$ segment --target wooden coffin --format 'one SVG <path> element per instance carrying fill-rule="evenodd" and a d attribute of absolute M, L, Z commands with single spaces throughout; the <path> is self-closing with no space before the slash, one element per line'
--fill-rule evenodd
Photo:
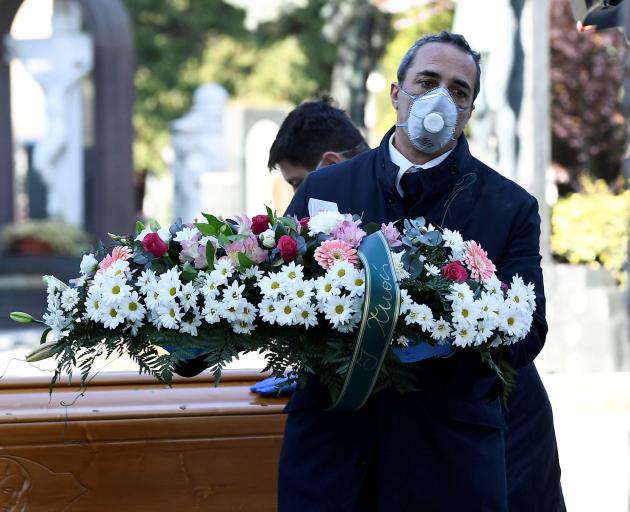
<path fill-rule="evenodd" d="M 262 379 L 259 372 L 226 371 L 220 386 L 215 387 L 211 376 L 201 375 L 191 379 L 175 378 L 172 389 L 162 385 L 150 376 L 124 373 L 102 375 L 93 380 L 82 395 L 75 385 L 58 384 L 51 397 L 48 392 L 48 377 L 0 380 L 0 510 L 21 512 L 134 511 L 272 511 L 276 509 L 277 466 L 285 418 L 282 411 L 286 400 L 279 398 L 263 398 L 249 391 L 249 385 Z"/>

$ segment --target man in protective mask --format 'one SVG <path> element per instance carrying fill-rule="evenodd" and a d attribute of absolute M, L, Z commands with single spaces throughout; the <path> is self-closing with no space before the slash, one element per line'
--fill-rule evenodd
<path fill-rule="evenodd" d="M 391 101 L 397 115 L 396 125 L 383 137 L 380 146 L 346 161 L 309 173 L 286 212 L 305 217 L 310 198 L 335 202 L 340 212 L 362 214 L 364 222 L 380 223 L 424 216 L 428 222 L 461 232 L 463 238 L 478 240 L 496 265 L 499 278 L 506 283 L 516 274 L 536 286 L 537 308 L 529 336 L 509 349 L 508 359 L 518 372 L 516 388 L 511 392 L 509 417 L 510 431 L 506 438 L 506 414 L 500 402 L 501 386 L 492 371 L 475 354 L 459 351 L 450 357 L 424 360 L 416 371 L 420 392 L 403 394 L 389 388 L 371 397 L 363 407 L 354 413 L 327 412 L 331 397 L 315 376 L 290 399 L 279 473 L 279 512 L 358 511 L 446 511 L 522 511 L 553 512 L 565 510 L 560 485 L 560 473 L 550 404 L 533 362 L 546 337 L 545 302 L 539 250 L 540 224 L 537 202 L 527 191 L 472 157 L 463 130 L 472 113 L 480 82 L 479 54 L 473 51 L 462 36 L 444 32 L 417 40 L 400 62 L 397 83 L 391 84 Z"/>

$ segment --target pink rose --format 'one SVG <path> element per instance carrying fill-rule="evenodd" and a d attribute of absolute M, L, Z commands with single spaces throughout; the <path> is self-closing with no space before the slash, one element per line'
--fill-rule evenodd
<path fill-rule="evenodd" d="M 269 220 L 267 215 L 257 215 L 252 218 L 252 225 L 251 229 L 253 233 L 257 236 L 269 228 Z"/>
<path fill-rule="evenodd" d="M 147 234 L 143 239 L 142 242 L 144 250 L 158 258 L 164 255 L 168 250 L 168 246 L 160 237 L 157 233 L 152 232 Z"/>
<path fill-rule="evenodd" d="M 467 272 L 465 268 L 459 260 L 456 260 L 446 265 L 441 268 L 441 272 L 444 277 L 448 279 L 456 282 L 461 283 L 465 282 L 468 278 Z"/>
<path fill-rule="evenodd" d="M 280 251 L 281 256 L 285 263 L 288 263 L 295 260 L 299 254 L 296 241 L 288 235 L 284 235 L 277 241 L 277 246 Z"/>

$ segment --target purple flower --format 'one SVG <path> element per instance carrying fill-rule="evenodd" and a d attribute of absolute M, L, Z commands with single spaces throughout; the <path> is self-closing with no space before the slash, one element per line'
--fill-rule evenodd
<path fill-rule="evenodd" d="M 398 247 L 402 245 L 402 242 L 399 240 L 400 234 L 399 230 L 394 226 L 393 222 L 386 224 L 381 224 L 381 230 L 383 234 L 387 240 L 389 247 Z"/>
<path fill-rule="evenodd" d="M 259 247 L 257 236 L 251 234 L 247 239 L 236 241 L 225 246 L 224 248 L 228 257 L 238 266 L 238 258 L 237 253 L 243 253 L 256 264 L 260 264 L 266 259 L 268 252 Z"/>
<path fill-rule="evenodd" d="M 361 223 L 361 219 L 354 221 L 351 215 L 347 215 L 345 219 L 337 224 L 331 231 L 331 235 L 336 239 L 345 242 L 354 248 L 358 247 L 362 239 L 366 236 L 366 232 L 359 227 Z"/>

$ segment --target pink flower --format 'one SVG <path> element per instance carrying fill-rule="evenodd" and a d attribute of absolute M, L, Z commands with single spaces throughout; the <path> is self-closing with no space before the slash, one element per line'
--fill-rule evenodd
<path fill-rule="evenodd" d="M 252 232 L 252 222 L 247 215 L 236 215 L 237 229 L 237 233 L 241 235 L 250 235 Z"/>
<path fill-rule="evenodd" d="M 345 242 L 354 247 L 358 247 L 361 241 L 366 234 L 359 226 L 361 224 L 361 220 L 353 221 L 351 215 L 347 215 L 345 220 L 338 223 L 331 231 L 331 235 L 337 239 Z"/>
<path fill-rule="evenodd" d="M 280 252 L 282 258 L 285 263 L 288 263 L 295 260 L 299 254 L 297 243 L 293 238 L 287 235 L 283 235 L 278 241 L 277 246 Z"/>
<path fill-rule="evenodd" d="M 447 279 L 460 283 L 465 282 L 468 278 L 468 274 L 465 268 L 459 260 L 456 260 L 452 262 L 445 265 L 441 268 L 441 272 L 443 276 Z"/>
<path fill-rule="evenodd" d="M 127 260 L 131 257 L 132 252 L 130 248 L 125 246 L 116 246 L 112 251 L 111 255 L 106 256 L 99 264 L 99 269 L 98 273 L 101 273 L 108 269 L 115 261 L 120 260 Z"/>
<path fill-rule="evenodd" d="M 349 244 L 341 240 L 326 240 L 315 251 L 314 256 L 319 265 L 325 269 L 329 268 L 337 261 L 346 261 L 355 266 L 358 264 L 357 250 Z"/>
<path fill-rule="evenodd" d="M 238 266 L 238 254 L 239 252 L 244 254 L 256 264 L 260 264 L 266 259 L 268 252 L 260 248 L 258 244 L 258 241 L 255 235 L 251 234 L 247 239 L 236 241 L 225 246 L 224 248 L 228 257 Z"/>
<path fill-rule="evenodd" d="M 308 224 L 310 219 L 311 218 L 307 216 L 307 217 L 300 218 L 298 222 L 300 227 L 301 227 L 301 233 L 307 233 L 308 231 Z"/>
<path fill-rule="evenodd" d="M 492 261 L 488 257 L 486 251 L 482 249 L 480 245 L 473 241 L 468 243 L 468 244 L 465 256 L 465 261 L 471 272 L 472 277 L 479 282 L 480 282 L 492 276 L 495 272 L 496 268 Z"/>
<path fill-rule="evenodd" d="M 400 234 L 399 230 L 394 226 L 393 222 L 386 224 L 381 224 L 381 230 L 387 241 L 390 248 L 401 246 L 402 242 L 399 240 Z"/>

